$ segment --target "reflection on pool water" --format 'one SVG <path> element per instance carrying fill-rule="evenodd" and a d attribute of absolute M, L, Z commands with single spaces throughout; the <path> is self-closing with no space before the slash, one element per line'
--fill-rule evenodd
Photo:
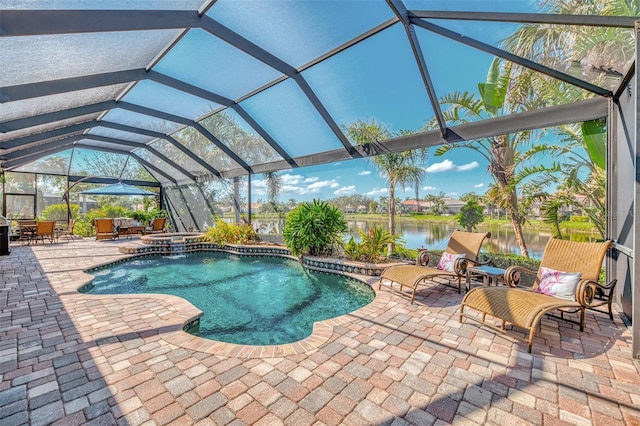
<path fill-rule="evenodd" d="M 314 322 L 339 316 L 353 311 L 371 302 L 376 294 L 364 283 L 341 276 L 321 274 L 306 270 L 297 262 L 288 259 L 265 257 L 240 257 L 217 253 L 195 253 L 184 256 L 163 257 L 159 256 L 139 258 L 90 272 L 95 278 L 90 294 L 156 293 L 176 295 L 185 299 L 204 312 L 197 335 L 207 338 L 230 343 L 253 345 L 268 345 L 289 343 L 303 339 L 311 334 Z"/>

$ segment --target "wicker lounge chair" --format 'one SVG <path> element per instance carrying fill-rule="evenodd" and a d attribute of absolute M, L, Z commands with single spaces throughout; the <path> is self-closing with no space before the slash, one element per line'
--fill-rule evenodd
<path fill-rule="evenodd" d="M 96 229 L 96 240 L 109 239 L 113 239 L 118 238 L 118 233 L 115 227 L 113 218 L 99 218 L 94 220 L 94 225 Z"/>
<path fill-rule="evenodd" d="M 451 236 L 447 247 L 444 253 L 451 255 L 465 255 L 454 261 L 452 271 L 428 267 L 430 254 L 427 250 L 420 250 L 415 265 L 395 265 L 384 270 L 380 277 L 379 290 L 385 281 L 389 282 L 388 289 L 406 295 L 403 291 L 404 286 L 410 287 L 411 303 L 413 303 L 418 285 L 437 277 L 445 278 L 449 281 L 457 281 L 458 293 L 460 293 L 462 277 L 466 277 L 466 270 L 467 266 L 480 264 L 478 256 L 483 241 L 490 236 L 490 233 L 464 232 L 455 230 Z M 394 282 L 400 285 L 399 289 L 394 288 Z"/>
<path fill-rule="evenodd" d="M 584 331 L 584 316 L 586 308 L 590 308 L 598 287 L 611 288 L 611 283 L 607 286 L 600 286 L 598 280 L 604 257 L 610 245 L 610 241 L 600 242 L 575 242 L 551 238 L 546 247 L 537 273 L 519 266 L 510 266 L 505 273 L 505 287 L 479 287 L 471 290 L 465 295 L 460 308 L 460 320 L 467 318 L 478 322 L 494 330 L 505 333 L 528 343 L 528 351 L 531 352 L 534 335 L 541 319 L 544 315 L 553 311 L 560 310 L 563 320 L 565 312 L 578 313 L 580 331 Z M 570 273 L 581 273 L 580 277 L 574 277 L 577 282 L 574 300 L 566 299 L 538 292 L 541 277 L 543 268 Z M 535 274 L 535 281 L 532 288 L 516 288 L 521 278 L 521 273 Z M 529 331 L 527 340 L 518 334 L 507 332 L 504 327 L 507 322 Z M 498 327 L 485 322 L 487 314 L 502 321 L 502 326 Z M 466 312 L 471 309 L 481 312 L 482 316 L 472 315 Z"/>

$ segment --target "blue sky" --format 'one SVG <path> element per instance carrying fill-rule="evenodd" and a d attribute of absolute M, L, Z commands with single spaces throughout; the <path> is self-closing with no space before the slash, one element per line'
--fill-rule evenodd
<path fill-rule="evenodd" d="M 303 71 L 302 75 L 338 126 L 347 126 L 357 120 L 376 120 L 394 133 L 404 130 L 419 131 L 435 115 L 405 31 L 401 24 L 395 25 Z M 294 2 L 284 9 L 270 7 L 269 2 L 235 2 L 220 0 L 208 13 L 244 37 L 263 46 L 278 57 L 297 67 L 368 29 L 391 18 L 393 14 L 385 2 L 341 2 Z M 235 99 L 279 76 L 278 72 L 260 61 L 232 48 L 221 40 L 201 30 L 192 30 L 153 69 L 219 94 Z M 239 104 L 293 157 L 316 154 L 343 147 L 339 140 L 297 84 L 290 78 L 243 101 Z M 351 160 L 333 164 L 282 171 L 284 185 L 280 198 L 304 200 L 315 198 L 327 199 L 342 195 L 361 194 L 374 198 L 388 194 L 387 183 L 367 160 Z M 493 56 L 414 26 L 437 98 L 459 91 L 477 92 L 477 84 L 484 81 Z M 433 148 L 425 165 L 426 180 L 420 191 L 420 196 L 443 193 L 453 198 L 468 192 L 484 193 L 491 181 L 486 162 L 478 153 L 467 149 L 456 149 L 441 157 L 435 157 Z M 149 81 L 142 81 L 124 96 L 124 101 L 157 109 L 195 119 L 221 106 Z M 535 2 L 528 0 L 458 0 L 436 1 L 406 0 L 409 9 L 437 9 L 536 12 Z M 514 31 L 517 25 L 492 22 L 429 20 L 435 24 L 495 46 Z M 108 121 L 167 131 L 181 126 L 129 111 L 114 109 L 104 117 Z M 145 142 L 150 138 L 127 134 L 117 130 L 98 128 L 90 133 Z M 264 183 L 259 175 L 253 178 L 254 199 L 265 199 Z M 414 197 L 414 188 L 395 188 L 399 198 Z M 246 129 L 248 125 L 236 116 L 235 123 Z M 247 8 L 238 15 L 237 7 Z M 350 17 L 358 13 L 356 22 Z"/>
<path fill-rule="evenodd" d="M 358 159 L 327 165 L 299 168 L 281 172 L 284 184 L 280 197 L 283 202 L 291 198 L 301 201 L 307 201 L 314 198 L 329 199 L 344 195 L 363 194 L 376 200 L 381 196 L 388 196 L 388 184 L 386 179 L 380 176 L 368 160 Z M 470 150 L 458 149 L 443 157 L 434 157 L 433 150 L 424 166 L 426 170 L 426 179 L 420 190 L 421 197 L 442 192 L 454 198 L 468 192 L 484 193 L 491 181 L 486 169 L 487 165 L 478 154 Z M 259 175 L 252 182 L 254 200 L 266 199 L 264 180 Z M 407 197 L 414 198 L 414 189 L 397 187 L 395 195 L 403 200 Z"/>
<path fill-rule="evenodd" d="M 403 29 L 397 25 L 346 51 L 333 57 L 303 74 L 333 117 L 343 126 L 358 120 L 376 120 L 395 132 L 405 129 L 417 131 L 434 116 L 428 97 Z M 361 194 L 377 199 L 388 194 L 388 183 L 367 160 L 351 160 L 333 164 L 281 171 L 284 183 L 280 198 L 283 202 L 291 198 L 299 200 L 328 199 L 343 195 Z M 477 92 L 477 82 L 484 82 L 493 56 L 459 44 L 417 27 L 416 31 L 438 97 L 457 91 Z M 488 173 L 486 159 L 470 149 L 456 149 L 439 158 L 434 155 L 435 149 L 431 149 L 425 165 L 426 178 L 419 195 L 444 193 L 453 198 L 469 192 L 484 193 L 492 180 Z M 515 26 L 491 23 L 453 22 L 440 20 L 437 24 L 495 45 L 514 31 Z M 264 182 L 259 175 L 252 182 L 254 200 L 266 199 Z M 414 188 L 396 188 L 396 196 L 401 198 L 414 197 Z M 529 1 L 518 1 L 510 4 L 528 5 Z M 312 141 L 306 146 L 313 147 L 316 143 Z"/>
<path fill-rule="evenodd" d="M 375 120 L 387 126 L 393 133 L 405 129 L 417 131 L 434 115 L 402 26 L 395 26 L 302 73 L 332 116 L 343 126 L 358 120 Z M 358 159 L 332 164 L 281 171 L 284 184 L 280 197 L 283 202 L 291 198 L 299 200 L 328 199 L 343 195 L 361 194 L 377 199 L 388 194 L 387 182 L 368 161 Z M 455 91 L 477 92 L 477 84 L 484 81 L 493 56 L 416 27 L 415 29 L 438 98 Z M 425 165 L 426 179 L 420 190 L 420 196 L 443 193 L 453 198 L 469 192 L 485 193 L 492 180 L 487 170 L 487 162 L 481 155 L 470 149 L 455 149 L 440 158 L 434 155 L 435 149 L 431 149 Z M 436 24 L 495 46 L 515 30 L 516 25 L 487 22 L 432 20 Z M 433 2 L 407 1 L 408 8 L 425 9 L 458 7 L 462 10 L 536 11 L 535 2 L 527 0 L 511 1 L 461 1 Z M 252 180 L 253 200 L 266 199 L 264 182 L 259 175 Z M 396 196 L 401 198 L 414 197 L 414 188 L 396 188 Z M 312 139 L 304 149 L 310 149 L 318 143 Z M 291 120 L 299 123 L 303 120 Z"/>

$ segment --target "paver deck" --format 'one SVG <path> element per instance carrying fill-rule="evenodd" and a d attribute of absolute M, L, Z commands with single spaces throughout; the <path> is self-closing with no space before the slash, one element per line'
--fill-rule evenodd
<path fill-rule="evenodd" d="M 100 296 L 80 294 L 75 290 L 90 278 L 82 270 L 125 257 L 117 251 L 118 241 L 93 241 L 88 239 L 51 245 L 13 246 L 11 255 L 0 258 L 0 424 L 100 424 L 144 425 L 184 424 L 333 425 L 530 424 L 640 425 L 640 364 L 631 359 L 631 332 L 619 315 L 613 324 L 605 314 L 587 312 L 586 333 L 579 332 L 576 325 L 545 317 L 530 355 L 525 346 L 470 323 L 459 323 L 457 313 L 461 297 L 454 288 L 438 285 L 422 287 L 413 306 L 406 299 L 381 290 L 373 305 L 323 325 L 311 343 L 280 350 L 259 347 L 220 352 L 216 343 L 182 333 L 182 324 L 198 312 L 192 305 L 175 297 L 138 295 Z"/>

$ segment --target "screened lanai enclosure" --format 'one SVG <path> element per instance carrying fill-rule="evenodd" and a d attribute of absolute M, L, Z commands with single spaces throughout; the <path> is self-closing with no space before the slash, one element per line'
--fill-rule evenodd
<path fill-rule="evenodd" d="M 607 134 L 607 237 L 615 242 L 607 261 L 609 278 L 619 279 L 616 302 L 630 320 L 639 317 L 640 286 L 635 282 L 640 270 L 634 254 L 640 232 L 636 224 L 640 174 L 637 169 L 638 137 L 637 22 L 640 7 L 638 1 L 558 1 L 364 0 L 360 1 L 280 0 L 0 0 L 0 163 L 3 175 L 2 214 L 9 217 L 37 217 L 46 193 L 56 198 L 77 181 L 99 185 L 119 181 L 157 192 L 175 230 L 205 229 L 228 204 L 250 218 L 251 179 L 259 174 L 446 144 L 457 144 L 494 136 L 601 119 Z M 558 96 L 536 96 L 537 89 L 525 94 L 529 102 L 498 110 L 500 97 L 486 72 L 495 57 L 517 77 L 556 87 Z M 380 121 L 400 136 L 361 146 L 347 136 L 350 123 Z M 481 95 L 494 94 L 495 108 L 473 115 L 450 109 L 452 96 L 478 92 L 478 82 L 484 82 Z M 634 357 L 640 355 L 640 331 L 634 330 Z M 539 34 L 526 49 L 521 48 L 528 34 Z M 591 35 L 591 43 L 575 43 L 581 33 Z"/>

